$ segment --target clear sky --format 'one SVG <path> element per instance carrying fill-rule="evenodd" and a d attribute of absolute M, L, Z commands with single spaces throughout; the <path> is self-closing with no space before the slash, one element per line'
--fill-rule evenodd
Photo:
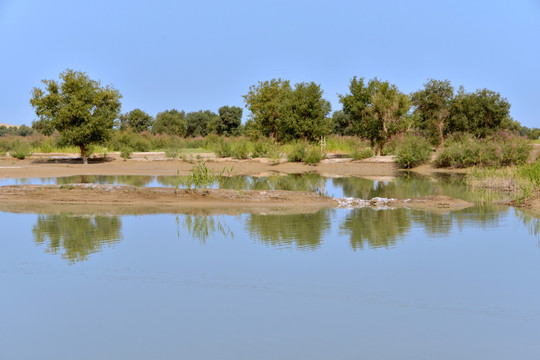
<path fill-rule="evenodd" d="M 388 80 L 407 93 L 420 89 L 428 78 L 449 79 L 456 89 L 462 84 L 469 92 L 483 87 L 499 92 L 512 104 L 512 116 L 526 126 L 540 128 L 540 0 L 361 1 L 275 0 L 126 1 L 0 0 L 0 123 L 30 125 L 35 115 L 29 103 L 30 91 L 44 79 L 58 79 L 58 74 L 67 68 L 86 72 L 91 78 L 113 86 L 123 94 L 122 113 L 138 107 L 154 116 L 161 111 L 173 108 L 188 111 L 207 109 L 215 111 L 222 105 L 244 106 L 242 95 L 258 81 L 281 77 L 292 82 L 313 81 L 321 85 L 334 110 L 342 109 L 337 94 L 345 94 L 352 76 Z"/>

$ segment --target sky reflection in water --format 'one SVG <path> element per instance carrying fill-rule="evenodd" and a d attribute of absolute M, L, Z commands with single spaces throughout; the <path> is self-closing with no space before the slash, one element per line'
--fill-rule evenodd
<path fill-rule="evenodd" d="M 502 209 L 483 204 L 446 215 L 413 210 L 331 209 L 309 214 L 244 214 L 235 216 L 214 214 L 173 214 L 114 216 L 0 213 L 2 228 L 0 263 L 1 308 L 0 337 L 0 358 L 79 359 L 218 358 L 223 359 L 434 358 L 536 359 L 540 349 L 536 338 L 540 324 L 540 257 L 538 220 L 509 208 Z M 363 185 L 365 178 L 343 183 L 341 190 L 348 196 L 368 197 L 378 194 L 413 196 L 418 193 L 435 190 L 444 193 L 458 193 L 458 187 L 446 182 L 407 183 L 405 177 L 400 184 Z M 342 179 L 326 180 L 337 186 Z M 472 196 L 462 190 L 462 197 Z"/>

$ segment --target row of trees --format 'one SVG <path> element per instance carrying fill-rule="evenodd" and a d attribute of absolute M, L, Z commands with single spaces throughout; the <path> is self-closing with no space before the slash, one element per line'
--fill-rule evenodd
<path fill-rule="evenodd" d="M 274 79 L 251 86 L 247 94 L 243 96 L 246 108 L 250 111 L 245 127 L 241 124 L 242 108 L 235 106 L 222 106 L 217 114 L 209 110 L 186 113 L 175 109 L 160 112 L 155 118 L 139 109 L 120 115 L 120 105 L 121 94 L 110 86 L 102 87 L 100 83 L 91 79 L 84 73 L 68 69 L 60 74 L 60 81 L 43 80 L 46 89 L 34 88 L 30 101 L 39 119 L 33 123 L 33 128 L 46 134 L 58 130 L 67 142 L 80 147 L 82 158 L 86 163 L 86 150 L 89 145 L 107 140 L 115 128 L 138 132 L 147 131 L 187 137 L 205 136 L 211 134 L 230 136 L 245 134 L 255 137 L 262 136 L 273 138 L 277 142 L 296 140 L 313 141 L 331 133 L 359 136 L 369 140 L 379 155 L 388 140 L 398 133 L 410 131 L 420 132 L 431 140 L 434 145 L 441 145 L 448 134 L 456 132 L 468 132 L 482 138 L 500 129 L 519 130 L 526 135 L 538 137 L 540 130 L 524 128 L 510 117 L 510 103 L 498 93 L 487 89 L 467 92 L 461 87 L 456 92 L 449 81 L 429 80 L 423 88 L 411 94 L 402 93 L 396 85 L 375 78 L 367 81 L 363 78 L 354 77 L 349 84 L 349 93 L 339 96 L 343 109 L 335 112 L 330 119 L 331 107 L 329 101 L 323 98 L 323 90 L 315 82 L 291 84 L 289 80 Z"/>
<path fill-rule="evenodd" d="M 131 130 L 136 132 L 151 131 L 154 133 L 160 133 L 185 137 L 192 136 L 190 137 L 206 136 L 212 133 L 227 136 L 233 136 L 240 135 L 242 131 L 241 123 L 243 110 L 239 107 L 233 106 L 224 106 L 218 109 L 218 114 L 208 110 L 187 113 L 174 109 L 168 110 L 158 113 L 155 119 L 150 115 L 139 109 L 135 109 L 119 116 L 118 123 L 119 130 Z"/>

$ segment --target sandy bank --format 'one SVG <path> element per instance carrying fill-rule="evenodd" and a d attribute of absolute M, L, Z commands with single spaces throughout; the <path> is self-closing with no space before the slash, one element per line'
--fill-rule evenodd
<path fill-rule="evenodd" d="M 25 212 L 69 212 L 82 213 L 91 209 L 106 213 L 125 214 L 169 212 L 175 213 L 192 212 L 196 209 L 223 213 L 262 212 L 313 212 L 325 208 L 345 207 L 349 208 L 368 207 L 383 209 L 404 207 L 439 212 L 445 212 L 462 209 L 474 205 L 469 202 L 444 196 L 430 196 L 412 199 L 383 199 L 375 198 L 370 200 L 352 199 L 336 199 L 309 192 L 286 191 L 276 190 L 271 191 L 253 190 L 197 189 L 193 190 L 126 186 L 77 184 L 72 186 L 42 185 L 20 185 L 0 187 L 0 211 Z"/>

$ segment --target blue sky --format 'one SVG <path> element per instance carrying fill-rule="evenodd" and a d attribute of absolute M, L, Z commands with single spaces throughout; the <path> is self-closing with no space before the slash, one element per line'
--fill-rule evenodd
<path fill-rule="evenodd" d="M 463 84 L 468 91 L 484 87 L 499 92 L 512 104 L 512 116 L 526 126 L 540 127 L 540 0 L 488 1 L 395 1 L 294 1 L 113 1 L 54 1 L 0 0 L 0 123 L 31 124 L 36 115 L 29 103 L 30 91 L 44 79 L 58 79 L 59 73 L 68 68 L 85 72 L 92 78 L 117 88 L 123 94 L 122 113 L 139 108 L 155 116 L 158 112 L 173 108 L 188 111 L 207 109 L 215 111 L 222 105 L 244 106 L 242 96 L 258 81 L 281 77 L 292 82 L 313 81 L 321 85 L 334 110 L 341 109 L 337 94 L 345 94 L 352 76 L 388 80 L 407 93 L 420 89 L 428 78 L 449 79 L 456 89 Z"/>

